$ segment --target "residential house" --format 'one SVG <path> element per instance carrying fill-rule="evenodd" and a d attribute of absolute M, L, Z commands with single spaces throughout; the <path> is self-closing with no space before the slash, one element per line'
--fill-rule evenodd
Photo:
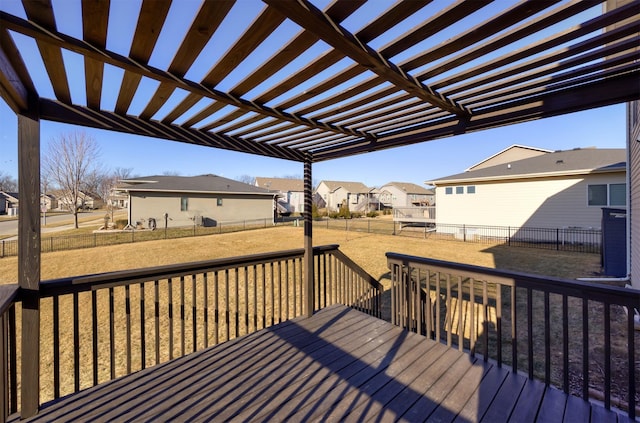
<path fill-rule="evenodd" d="M 104 206 L 104 202 L 98 194 L 79 191 L 76 201 L 76 207 L 87 210 L 92 210 L 100 208 Z M 51 193 L 58 199 L 58 210 L 73 210 L 73 197 L 71 193 L 62 190 L 58 190 Z"/>
<path fill-rule="evenodd" d="M 359 204 L 367 204 L 371 199 L 370 188 L 360 182 L 336 181 L 326 181 L 322 180 L 319 184 L 315 191 L 325 201 L 328 211 L 338 211 L 343 204 L 348 206 L 350 210 L 357 210 Z"/>
<path fill-rule="evenodd" d="M 627 254 L 628 260 L 627 265 L 630 282 L 634 288 L 640 289 L 640 100 L 627 104 L 627 123 L 628 127 L 627 142 L 627 148 L 629 167 L 629 187 L 628 191 L 629 197 L 629 206 L 627 212 Z"/>
<path fill-rule="evenodd" d="M 277 204 L 278 212 L 283 215 L 287 215 L 293 213 L 304 213 L 304 184 L 302 179 L 280 178 L 256 177 L 255 182 L 256 186 L 278 193 Z"/>
<path fill-rule="evenodd" d="M 413 183 L 405 182 L 390 182 L 380 187 L 378 196 L 380 203 L 387 208 L 407 207 L 430 206 L 434 205 L 435 201 L 435 193 L 433 189 L 428 189 Z"/>
<path fill-rule="evenodd" d="M 42 211 L 48 211 L 59 208 L 58 207 L 58 203 L 57 199 L 54 195 L 50 194 L 41 194 L 40 199 L 41 212 Z"/>
<path fill-rule="evenodd" d="M 19 194 L 16 192 L 8 192 L 0 191 L 0 214 L 17 215 L 18 211 L 19 203 Z"/>
<path fill-rule="evenodd" d="M 492 225 L 518 227 L 561 228 L 565 227 L 600 228 L 603 207 L 626 207 L 626 161 L 624 149 L 602 149 L 588 148 L 551 152 L 520 160 L 476 169 L 426 182 L 436 186 L 436 224 Z"/>
<path fill-rule="evenodd" d="M 514 144 L 487 158 L 469 167 L 466 171 L 476 170 L 501 164 L 505 164 L 525 159 L 539 156 L 548 153 L 553 152 L 553 150 L 544 149 L 535 147 Z"/>
<path fill-rule="evenodd" d="M 273 222 L 275 193 L 265 189 L 215 175 L 209 174 L 189 177 L 175 176 L 153 176 L 123 180 L 118 188 L 129 196 L 129 224 L 138 227 L 150 227 L 154 221 L 157 226 L 164 226 L 165 218 L 168 226 L 178 227 L 194 225 L 215 226 L 220 222 L 266 219 Z"/>

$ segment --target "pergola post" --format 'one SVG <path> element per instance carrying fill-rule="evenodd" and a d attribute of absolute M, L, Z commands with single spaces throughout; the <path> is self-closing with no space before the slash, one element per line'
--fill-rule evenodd
<path fill-rule="evenodd" d="M 18 242 L 18 282 L 21 290 L 22 306 L 21 414 L 22 419 L 32 416 L 38 412 L 39 402 L 39 364 L 40 360 L 39 341 L 40 315 L 39 292 L 41 256 L 40 205 L 40 123 L 36 105 L 30 104 L 28 114 L 18 114 L 18 175 L 20 200 L 19 207 Z"/>
<path fill-rule="evenodd" d="M 305 290 L 304 297 L 305 301 L 304 312 L 307 317 L 312 317 L 314 309 L 314 261 L 313 252 L 312 229 L 312 172 L 311 155 L 306 155 L 304 163 L 304 209 L 303 213 L 304 217 L 304 282 Z"/>

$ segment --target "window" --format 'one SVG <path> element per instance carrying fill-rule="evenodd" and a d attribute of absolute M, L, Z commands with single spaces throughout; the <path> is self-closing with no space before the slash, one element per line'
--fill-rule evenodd
<path fill-rule="evenodd" d="M 626 206 L 626 186 L 625 182 L 620 184 L 600 184 L 588 185 L 588 206 Z"/>
<path fill-rule="evenodd" d="M 475 194 L 476 190 L 476 187 L 474 186 L 467 186 L 467 194 Z"/>
<path fill-rule="evenodd" d="M 446 187 L 445 189 L 445 193 L 446 195 L 450 195 L 453 194 L 453 188 L 451 187 Z"/>
<path fill-rule="evenodd" d="M 623 184 L 609 184 L 609 205 L 614 206 L 626 206 L 626 184 L 622 183 Z"/>
<path fill-rule="evenodd" d="M 217 198 L 217 206 L 222 206 L 223 204 L 223 199 L 221 198 Z"/>
<path fill-rule="evenodd" d="M 181 197 L 181 211 L 188 211 L 188 198 L 186 197 Z"/>
<path fill-rule="evenodd" d="M 458 187 L 456 187 L 456 194 L 464 194 L 464 187 L 460 186 Z"/>

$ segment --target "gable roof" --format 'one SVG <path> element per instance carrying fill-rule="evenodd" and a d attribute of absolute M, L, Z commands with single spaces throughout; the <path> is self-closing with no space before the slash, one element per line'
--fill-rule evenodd
<path fill-rule="evenodd" d="M 544 149 L 540 148 L 516 144 L 514 144 L 473 165 L 465 170 L 468 171 L 481 167 L 487 167 L 504 163 L 508 161 L 513 161 L 514 159 L 509 157 L 515 154 L 524 154 L 525 156 L 520 158 L 522 159 L 548 153 L 553 152 L 553 150 Z M 499 156 L 505 156 L 502 160 Z M 495 163 L 488 163 L 493 162 Z"/>
<path fill-rule="evenodd" d="M 186 193 L 203 193 L 248 194 L 273 196 L 273 193 L 265 189 L 241 182 L 211 174 L 192 176 L 187 177 L 179 176 L 168 176 L 162 175 L 134 178 L 121 181 L 118 189 L 122 191 L 133 192 L 163 192 Z"/>
<path fill-rule="evenodd" d="M 590 148 L 558 151 L 535 157 L 452 175 L 425 183 L 436 185 L 485 181 L 535 178 L 539 177 L 581 175 L 594 173 L 617 172 L 624 172 L 626 168 L 626 149 L 600 149 Z"/>
<path fill-rule="evenodd" d="M 0 195 L 2 195 L 9 200 L 12 200 L 19 201 L 19 193 L 15 192 L 8 192 L 0 191 Z"/>
<path fill-rule="evenodd" d="M 370 188 L 360 182 L 338 181 L 334 181 L 322 180 L 319 185 L 323 183 L 326 185 L 330 192 L 333 192 L 340 188 L 342 188 L 351 193 L 366 193 L 370 192 Z"/>
<path fill-rule="evenodd" d="M 273 191 L 286 192 L 304 192 L 304 182 L 302 179 L 286 178 L 277 178 L 259 177 L 255 177 L 256 186 Z"/>
<path fill-rule="evenodd" d="M 409 194 L 420 194 L 433 195 L 434 191 L 413 183 L 407 182 L 389 182 L 381 187 L 381 189 L 387 186 L 393 186 Z"/>

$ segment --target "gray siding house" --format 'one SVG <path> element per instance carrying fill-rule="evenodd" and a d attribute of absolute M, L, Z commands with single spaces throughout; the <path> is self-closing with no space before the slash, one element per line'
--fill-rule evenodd
<path fill-rule="evenodd" d="M 282 178 L 256 177 L 255 182 L 256 186 L 278 193 L 277 204 L 277 209 L 280 214 L 300 213 L 304 213 L 304 184 L 302 179 Z"/>
<path fill-rule="evenodd" d="M 379 189 L 378 199 L 383 206 L 395 208 L 398 207 L 408 207 L 431 206 L 435 203 L 435 191 L 409 182 L 389 182 Z"/>
<path fill-rule="evenodd" d="M 154 220 L 157 227 L 164 227 L 165 213 L 167 217 L 167 226 L 174 227 L 197 225 L 214 226 L 222 222 L 234 222 L 247 220 L 268 219 L 273 223 L 275 194 L 265 189 L 215 175 L 210 174 L 190 177 L 172 176 L 152 176 L 121 181 L 118 190 L 128 194 L 129 214 L 129 225 L 145 228 L 150 227 L 150 219 Z"/>
<path fill-rule="evenodd" d="M 553 228 L 601 228 L 602 207 L 626 208 L 626 160 L 625 149 L 602 149 L 589 148 L 552 152 L 525 159 L 477 169 L 427 182 L 436 186 L 436 223 L 497 226 Z"/>
<path fill-rule="evenodd" d="M 0 191 L 0 214 L 5 214 L 16 215 L 19 207 L 19 194 L 15 192 L 6 192 Z"/>

